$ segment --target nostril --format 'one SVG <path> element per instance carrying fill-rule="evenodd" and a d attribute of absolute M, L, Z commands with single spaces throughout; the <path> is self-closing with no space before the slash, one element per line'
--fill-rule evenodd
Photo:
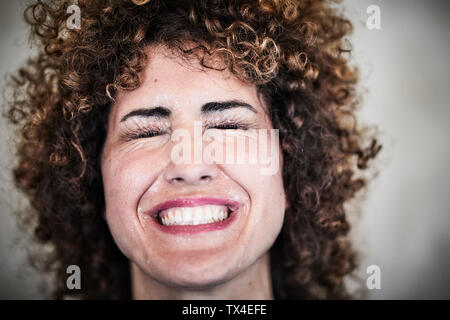
<path fill-rule="evenodd" d="M 202 175 L 200 179 L 203 180 L 209 180 L 212 178 L 208 175 L 203 175 L 203 177 Z"/>

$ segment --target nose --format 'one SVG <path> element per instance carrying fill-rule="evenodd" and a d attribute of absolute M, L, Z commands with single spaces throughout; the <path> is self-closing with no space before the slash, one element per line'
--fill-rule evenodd
<path fill-rule="evenodd" d="M 203 185 L 212 182 L 216 178 L 218 174 L 218 170 L 215 164 L 174 164 L 172 161 L 166 170 L 165 175 L 165 180 L 171 184 Z"/>

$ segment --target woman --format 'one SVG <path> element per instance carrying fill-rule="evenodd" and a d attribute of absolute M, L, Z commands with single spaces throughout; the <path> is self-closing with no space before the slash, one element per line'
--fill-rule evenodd
<path fill-rule="evenodd" d="M 367 180 L 355 176 L 381 148 L 374 140 L 364 149 L 365 137 L 354 121 L 356 73 L 345 60 L 344 36 L 351 32 L 351 22 L 339 16 L 328 1 L 186 1 L 155 0 L 78 1 L 80 28 L 69 23 L 68 3 L 48 0 L 31 4 L 24 15 L 33 28 L 34 39 L 40 51 L 12 79 L 14 94 L 8 114 L 11 122 L 18 125 L 22 134 L 14 176 L 18 186 L 30 199 L 29 217 L 36 218 L 34 231 L 37 241 L 52 248 L 39 265 L 54 276 L 53 297 L 161 299 L 350 298 L 342 279 L 356 268 L 355 253 L 347 236 L 350 228 L 343 205 L 365 186 Z M 217 143 L 212 154 L 230 154 L 238 148 L 227 137 L 246 140 L 260 149 L 270 140 L 271 160 L 276 169 L 263 174 L 267 161 L 261 161 L 261 152 L 255 162 L 218 161 L 186 154 L 192 145 Z M 81 290 L 70 290 L 66 285 L 68 265 L 79 265 L 82 276 Z M 251 133 L 266 132 L 266 141 Z M 238 153 L 250 156 L 250 148 Z"/>

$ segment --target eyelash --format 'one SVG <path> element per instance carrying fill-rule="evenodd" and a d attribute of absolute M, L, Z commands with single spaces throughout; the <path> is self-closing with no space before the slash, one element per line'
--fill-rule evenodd
<path fill-rule="evenodd" d="M 134 140 L 138 139 L 149 138 L 161 135 L 166 133 L 166 131 L 160 130 L 155 130 L 137 129 L 139 130 L 131 131 L 126 134 L 127 140 Z"/>
<path fill-rule="evenodd" d="M 161 135 L 168 133 L 167 131 L 163 130 L 157 130 L 141 128 L 131 129 L 124 134 L 125 139 L 129 141 L 130 140 L 149 138 Z M 215 125 L 210 125 L 205 128 L 208 129 L 232 130 L 247 130 L 251 128 L 251 125 L 241 122 L 230 122 L 226 121 L 228 122 Z"/>
<path fill-rule="evenodd" d="M 207 129 L 215 129 L 234 130 L 246 130 L 250 129 L 251 126 L 250 125 L 246 123 L 236 122 L 225 122 L 227 123 L 216 124 L 218 125 L 207 126 Z"/>

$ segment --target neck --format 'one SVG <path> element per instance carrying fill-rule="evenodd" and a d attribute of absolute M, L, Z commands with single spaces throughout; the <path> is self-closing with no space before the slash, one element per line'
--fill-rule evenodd
<path fill-rule="evenodd" d="M 216 300 L 220 299 L 225 300 L 260 299 L 264 300 L 273 299 L 273 293 L 271 283 L 269 253 L 266 253 L 252 265 L 235 277 L 225 282 L 218 285 L 198 288 L 174 287 L 167 286 L 153 279 L 146 274 L 137 266 L 131 262 L 132 295 L 133 299 L 142 300 L 166 300 L 170 299 L 177 300 Z"/>

